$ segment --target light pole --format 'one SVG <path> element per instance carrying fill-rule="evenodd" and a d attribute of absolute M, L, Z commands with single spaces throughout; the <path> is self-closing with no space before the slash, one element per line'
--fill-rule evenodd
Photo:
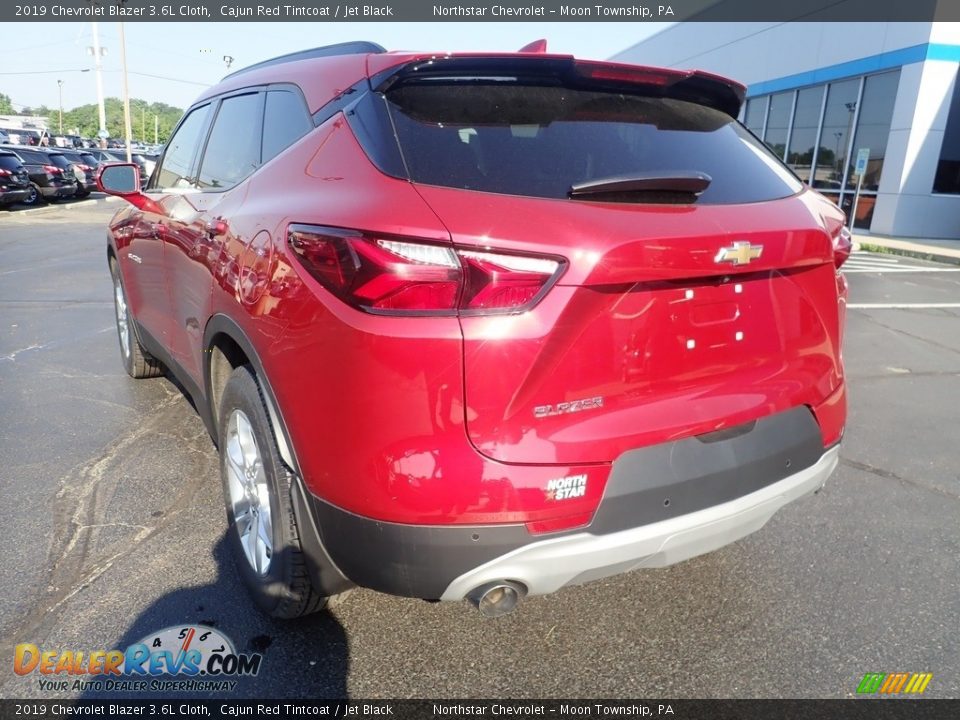
<path fill-rule="evenodd" d="M 59 133 L 62 137 L 63 133 L 63 112 L 62 91 L 62 87 L 64 83 L 63 79 L 58 79 L 57 82 L 58 86 L 59 104 Z"/>
<path fill-rule="evenodd" d="M 94 58 L 95 65 L 98 107 L 98 111 L 100 147 L 106 147 L 105 139 L 107 136 L 103 85 L 102 74 L 102 56 L 106 53 L 106 48 L 101 47 L 99 41 L 98 22 L 91 22 L 92 29 L 93 47 L 88 47 L 88 51 Z"/>
<path fill-rule="evenodd" d="M 126 159 L 128 163 L 132 161 L 131 144 L 131 139 L 132 131 L 131 126 L 130 103 L 128 80 L 128 74 L 125 47 L 125 36 L 124 23 L 119 21 L 119 36 L 121 57 L 122 73 L 122 77 L 124 124 L 126 155 Z"/>
<path fill-rule="evenodd" d="M 851 102 L 845 103 L 845 106 L 848 111 L 848 116 L 847 137 L 849 142 L 851 135 L 854 116 L 857 106 L 857 102 Z M 846 151 L 845 154 L 845 164 L 849 164 L 846 160 Z M 846 170 L 844 167 L 844 174 Z"/>

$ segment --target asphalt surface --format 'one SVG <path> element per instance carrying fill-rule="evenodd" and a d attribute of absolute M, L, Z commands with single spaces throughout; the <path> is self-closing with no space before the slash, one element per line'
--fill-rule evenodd
<path fill-rule="evenodd" d="M 850 310 L 845 349 L 851 406 L 842 464 L 823 492 L 786 507 L 760 532 L 725 549 L 664 570 L 640 571 L 526 601 L 512 616 L 488 621 L 467 604 L 433 604 L 357 590 L 333 611 L 295 622 L 277 622 L 261 616 L 244 594 L 223 541 L 225 523 L 215 450 L 197 415 L 175 385 L 165 379 L 133 381 L 121 370 L 105 256 L 105 223 L 117 205 L 103 203 L 31 214 L 0 213 L 0 543 L 0 697 L 70 696 L 77 693 L 43 693 L 34 676 L 19 677 L 10 670 L 14 644 L 28 642 L 50 649 L 95 650 L 122 647 L 164 627 L 189 623 L 210 624 L 232 637 L 238 648 L 265 654 L 260 676 L 242 681 L 232 696 L 287 697 L 851 697 L 865 672 L 933 672 L 928 697 L 960 697 L 960 434 L 960 307 L 890 308 L 890 304 L 960 303 L 960 273 L 919 260 L 855 255 L 849 274 L 852 304 L 885 306 Z"/>

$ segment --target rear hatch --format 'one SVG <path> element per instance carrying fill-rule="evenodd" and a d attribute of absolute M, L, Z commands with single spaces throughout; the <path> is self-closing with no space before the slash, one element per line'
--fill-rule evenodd
<path fill-rule="evenodd" d="M 77 175 L 77 171 L 74 164 L 68 160 L 66 156 L 61 153 L 49 153 L 48 158 L 51 166 L 59 169 L 60 173 L 54 173 L 54 184 L 62 184 L 57 182 L 58 178 L 63 184 L 72 184 L 79 181 Z"/>
<path fill-rule="evenodd" d="M 19 189 L 27 187 L 29 180 L 28 176 L 21 162 L 15 155 L 0 152 L 0 185 L 4 186 L 10 189 Z"/>
<path fill-rule="evenodd" d="M 539 72 L 532 62 L 467 63 L 405 74 L 381 87 L 385 109 L 398 140 L 403 170 L 447 228 L 455 245 L 482 250 L 497 249 L 565 260 L 560 277 L 532 310 L 514 315 L 462 314 L 466 427 L 473 444 L 488 457 L 511 463 L 582 463 L 611 461 L 627 449 L 723 429 L 793 407 L 821 403 L 840 384 L 839 323 L 831 236 L 843 221 L 838 211 L 804 186 L 736 120 L 736 88 L 707 76 L 550 59 Z"/>

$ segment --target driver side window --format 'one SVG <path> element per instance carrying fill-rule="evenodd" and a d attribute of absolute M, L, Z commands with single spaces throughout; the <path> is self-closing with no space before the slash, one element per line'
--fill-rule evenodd
<path fill-rule="evenodd" d="M 208 124 L 210 105 L 206 104 L 191 111 L 169 142 L 155 180 L 149 189 L 154 190 L 176 189 L 196 187 L 196 178 L 191 175 L 199 149 L 199 145 L 205 136 Z"/>

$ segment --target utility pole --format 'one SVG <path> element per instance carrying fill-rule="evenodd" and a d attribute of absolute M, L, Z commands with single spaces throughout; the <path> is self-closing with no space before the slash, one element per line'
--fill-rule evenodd
<path fill-rule="evenodd" d="M 62 91 L 62 87 L 64 82 L 62 79 L 58 79 L 57 82 L 58 86 L 59 104 L 59 133 L 62 137 L 63 133 L 63 112 Z"/>
<path fill-rule="evenodd" d="M 154 145 L 159 144 L 158 139 L 158 124 L 159 118 L 157 114 L 155 114 L 154 121 Z"/>
<path fill-rule="evenodd" d="M 99 39 L 98 26 L 98 22 L 91 22 L 92 30 L 93 46 L 91 50 L 94 57 L 95 65 L 98 106 L 98 113 L 101 147 L 103 147 L 107 136 L 102 73 L 102 59 L 105 49 L 100 47 Z"/>
<path fill-rule="evenodd" d="M 130 102 L 128 84 L 128 77 L 125 47 L 125 41 L 124 22 L 118 22 L 123 83 L 123 97 L 124 119 L 126 158 L 128 163 L 132 161 L 131 142 L 132 129 L 131 125 Z"/>

